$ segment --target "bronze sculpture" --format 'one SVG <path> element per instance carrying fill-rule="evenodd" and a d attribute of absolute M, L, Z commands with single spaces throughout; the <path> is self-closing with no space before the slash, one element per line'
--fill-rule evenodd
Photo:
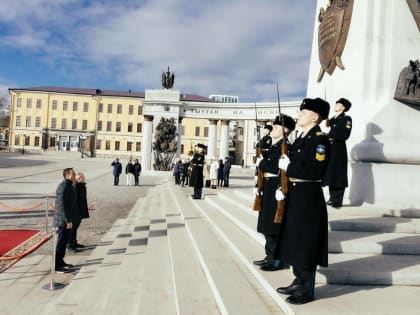
<path fill-rule="evenodd" d="M 420 62 L 417 58 L 417 60 L 409 60 L 409 66 L 405 67 L 400 73 L 395 94 L 393 98 L 405 104 L 410 105 L 420 106 Z"/>
<path fill-rule="evenodd" d="M 420 32 L 420 0 L 406 0 L 408 5 L 415 20 L 419 30 Z"/>
<path fill-rule="evenodd" d="M 166 73 L 164 72 L 162 72 L 161 83 L 162 81 L 162 87 L 166 89 L 169 89 L 173 87 L 174 83 L 175 75 L 169 71 L 169 66 L 168 69 Z"/>

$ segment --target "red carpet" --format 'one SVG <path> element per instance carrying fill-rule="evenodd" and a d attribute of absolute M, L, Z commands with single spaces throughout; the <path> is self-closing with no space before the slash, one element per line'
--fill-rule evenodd
<path fill-rule="evenodd" d="M 0 230 L 0 256 L 4 255 L 5 254 L 30 238 L 36 234 L 39 233 L 39 230 Z"/>

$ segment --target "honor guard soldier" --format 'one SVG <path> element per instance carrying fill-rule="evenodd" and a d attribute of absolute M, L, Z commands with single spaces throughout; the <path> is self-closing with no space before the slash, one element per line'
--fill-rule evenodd
<path fill-rule="evenodd" d="M 190 180 L 190 182 L 194 189 L 194 193 L 192 196 L 193 199 L 201 199 L 202 195 L 203 181 L 203 168 L 205 161 L 204 149 L 206 148 L 205 145 L 201 144 L 197 144 L 196 147 L 196 151 L 193 155 L 191 162 L 192 166 L 192 170 Z"/>
<path fill-rule="evenodd" d="M 315 271 L 318 265 L 328 267 L 328 228 L 327 211 L 321 181 L 325 174 L 328 162 L 329 146 L 328 137 L 321 130 L 319 126 L 320 122 L 328 117 L 330 104 L 319 98 L 314 99 L 303 99 L 297 121 L 297 125 L 303 129 L 303 134 L 295 140 L 290 149 L 289 157 L 283 155 L 278 164 L 279 168 L 286 171 L 289 182 L 285 211 L 283 218 L 282 229 L 279 239 L 275 257 L 292 266 L 295 279 L 289 287 L 281 287 L 277 289 L 278 293 L 291 295 L 285 300 L 292 304 L 303 304 L 314 300 Z"/>
<path fill-rule="evenodd" d="M 326 174 L 323 181 L 324 186 L 329 186 L 330 199 L 327 201 L 327 205 L 330 205 L 335 208 L 338 208 L 342 206 L 345 188 L 348 186 L 347 167 L 348 161 L 347 150 L 345 141 L 349 138 L 352 128 L 352 118 L 345 113 L 351 108 L 351 102 L 344 98 L 340 98 L 335 105 L 335 116 L 329 120 L 329 125 L 330 129 L 328 136 L 330 143 L 330 156 Z"/>
<path fill-rule="evenodd" d="M 260 146 L 262 156 L 264 157 L 264 156 L 269 150 L 272 144 L 272 138 L 270 134 L 272 132 L 273 128 L 273 126 L 265 124 L 263 131 L 263 136 L 258 145 Z"/>
<path fill-rule="evenodd" d="M 260 266 L 263 271 L 273 271 L 282 269 L 286 266 L 278 260 L 274 258 L 274 252 L 279 238 L 281 223 L 274 223 L 277 207 L 276 192 L 280 185 L 279 169 L 278 162 L 281 155 L 281 146 L 283 137 L 287 137 L 288 134 L 295 129 L 295 120 L 287 115 L 283 115 L 284 127 L 285 134 L 283 134 L 282 119 L 278 116 L 274 119 L 272 134 L 272 145 L 263 155 L 264 157 L 258 165 L 259 170 L 263 172 L 262 208 L 258 216 L 257 231 L 263 234 L 266 240 L 265 249 L 265 258 L 261 260 L 255 261 L 253 263 Z M 256 188 L 255 194 L 259 194 Z"/>

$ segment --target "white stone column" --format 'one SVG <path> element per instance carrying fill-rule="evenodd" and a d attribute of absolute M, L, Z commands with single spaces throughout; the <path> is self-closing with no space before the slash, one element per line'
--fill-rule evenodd
<path fill-rule="evenodd" d="M 217 120 L 209 120 L 209 125 L 208 144 L 208 157 L 216 157 L 217 134 Z"/>
<path fill-rule="evenodd" d="M 220 149 L 220 153 L 219 158 L 222 159 L 229 156 L 229 150 L 228 152 L 229 146 L 229 141 L 228 143 L 229 133 L 229 121 L 227 120 L 222 120 L 221 123 L 221 130 Z"/>
<path fill-rule="evenodd" d="M 151 116 L 144 116 L 143 140 L 142 151 L 142 169 L 145 170 L 151 170 L 151 164 L 152 156 L 151 158 L 152 147 L 152 143 L 153 117 Z"/>
<path fill-rule="evenodd" d="M 184 118 L 180 117 L 178 119 L 178 132 L 177 143 L 177 147 L 176 158 L 180 158 L 181 157 L 182 149 L 181 151 L 182 141 L 181 129 L 182 119 Z"/>

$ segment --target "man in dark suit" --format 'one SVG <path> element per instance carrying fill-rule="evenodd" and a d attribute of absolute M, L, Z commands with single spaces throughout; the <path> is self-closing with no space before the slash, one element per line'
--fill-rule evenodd
<path fill-rule="evenodd" d="M 340 98 L 335 105 L 335 116 L 329 119 L 330 130 L 328 136 L 330 143 L 330 157 L 326 173 L 323 182 L 323 186 L 329 186 L 330 199 L 326 204 L 339 209 L 342 205 L 345 189 L 348 185 L 347 169 L 348 165 L 347 149 L 345 141 L 349 138 L 352 128 L 352 118 L 345 113 L 351 108 L 351 102 L 344 98 Z"/>
<path fill-rule="evenodd" d="M 292 304 L 303 304 L 314 300 L 315 276 L 317 265 L 328 267 L 328 224 L 327 211 L 321 181 L 325 174 L 328 162 L 329 148 L 329 142 L 327 137 L 321 130 L 319 126 L 320 122 L 328 117 L 329 109 L 329 103 L 319 98 L 314 99 L 304 99 L 301 105 L 297 125 L 303 130 L 303 134 L 294 142 L 289 151 L 289 157 L 283 155 L 279 162 L 279 168 L 286 171 L 289 182 L 286 204 L 282 225 L 282 229 L 276 251 L 276 258 L 292 266 L 295 279 L 289 287 L 281 287 L 277 289 L 278 293 L 291 295 L 285 300 Z"/>
<path fill-rule="evenodd" d="M 205 157 L 204 153 L 205 145 L 201 144 L 197 144 L 196 147 L 196 151 L 193 155 L 191 162 L 192 166 L 192 170 L 190 179 L 190 183 L 194 188 L 194 193 L 192 196 L 193 199 L 201 199 L 202 197 L 202 191 L 204 178 L 203 177 L 203 168 L 205 161 Z"/>
<path fill-rule="evenodd" d="M 70 231 L 73 227 L 73 217 L 78 209 L 76 192 L 73 185 L 75 178 L 75 171 L 71 168 L 66 168 L 63 172 L 64 179 L 58 186 L 56 192 L 54 220 L 53 224 L 57 231 L 56 255 L 55 264 L 55 270 L 58 272 L 66 272 L 68 271 L 67 267 L 72 267 L 72 265 L 65 263 L 64 258 L 66 249 L 69 239 Z"/>
<path fill-rule="evenodd" d="M 118 158 L 111 163 L 112 168 L 113 167 L 114 185 L 119 185 L 119 177 L 122 172 L 122 164 L 120 163 Z"/>

